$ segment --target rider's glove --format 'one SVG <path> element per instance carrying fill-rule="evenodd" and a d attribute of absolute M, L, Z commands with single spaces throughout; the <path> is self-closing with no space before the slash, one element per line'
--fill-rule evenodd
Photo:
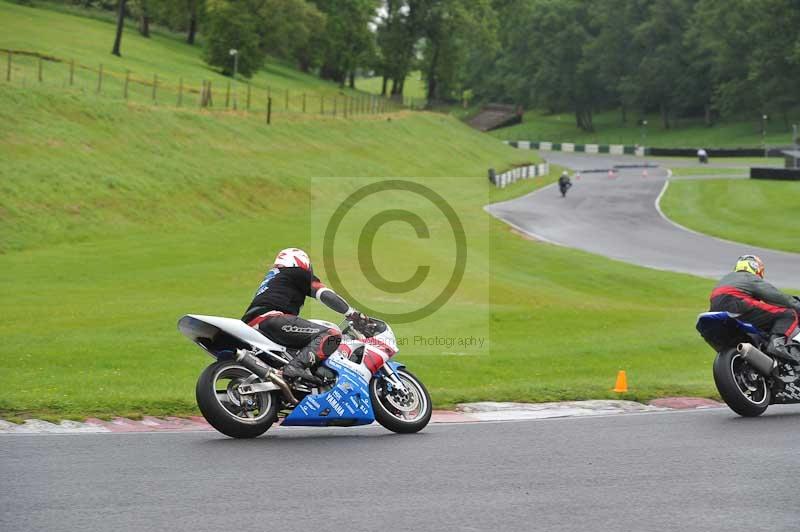
<path fill-rule="evenodd" d="M 366 315 L 361 312 L 354 309 L 351 309 L 344 317 L 352 323 L 356 330 L 361 330 L 369 323 L 369 319 Z"/>

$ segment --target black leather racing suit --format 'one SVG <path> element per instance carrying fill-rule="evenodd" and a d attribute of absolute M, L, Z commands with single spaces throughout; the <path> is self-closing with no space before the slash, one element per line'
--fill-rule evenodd
<path fill-rule="evenodd" d="M 290 377 L 299 376 L 309 378 L 311 374 L 303 374 L 303 370 L 324 359 L 337 350 L 341 340 L 341 334 L 337 331 L 304 319 L 298 316 L 306 297 L 314 297 L 335 311 L 346 314 L 352 310 L 342 298 L 323 284 L 311 271 L 298 267 L 272 267 L 265 276 L 246 312 L 241 319 L 278 344 L 302 350 L 284 369 L 284 376 Z"/>

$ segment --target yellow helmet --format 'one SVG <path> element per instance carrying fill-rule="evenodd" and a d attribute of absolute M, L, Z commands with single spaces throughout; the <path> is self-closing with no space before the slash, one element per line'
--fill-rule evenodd
<path fill-rule="evenodd" d="M 738 258 L 735 266 L 734 271 L 745 271 L 755 275 L 763 279 L 765 269 L 763 261 L 758 256 L 752 255 L 743 255 Z"/>

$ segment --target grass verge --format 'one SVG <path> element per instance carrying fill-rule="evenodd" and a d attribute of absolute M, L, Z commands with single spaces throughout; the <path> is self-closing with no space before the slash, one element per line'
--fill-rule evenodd
<path fill-rule="evenodd" d="M 716 180 L 684 180 L 671 182 L 666 194 L 662 199 L 661 206 L 666 215 L 675 221 L 697 231 L 734 241 L 791 252 L 800 253 L 800 219 L 792 214 L 797 207 L 796 203 L 800 193 L 800 182 L 786 182 L 762 180 L 740 180 L 720 179 Z"/>

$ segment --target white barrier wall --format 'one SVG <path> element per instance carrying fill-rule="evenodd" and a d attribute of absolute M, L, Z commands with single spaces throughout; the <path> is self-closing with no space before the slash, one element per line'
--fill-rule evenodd
<path fill-rule="evenodd" d="M 575 151 L 575 147 L 574 143 L 562 143 L 561 146 L 561 151 L 566 152 L 573 152 Z"/>
<path fill-rule="evenodd" d="M 620 155 L 624 154 L 624 145 L 610 145 L 609 148 L 609 153 L 612 154 L 616 155 Z"/>
<path fill-rule="evenodd" d="M 536 177 L 545 175 L 549 173 L 549 164 L 547 162 L 536 165 L 529 165 L 515 168 L 511 170 L 495 175 L 495 185 L 500 188 L 504 188 L 509 185 L 521 179 Z"/>

